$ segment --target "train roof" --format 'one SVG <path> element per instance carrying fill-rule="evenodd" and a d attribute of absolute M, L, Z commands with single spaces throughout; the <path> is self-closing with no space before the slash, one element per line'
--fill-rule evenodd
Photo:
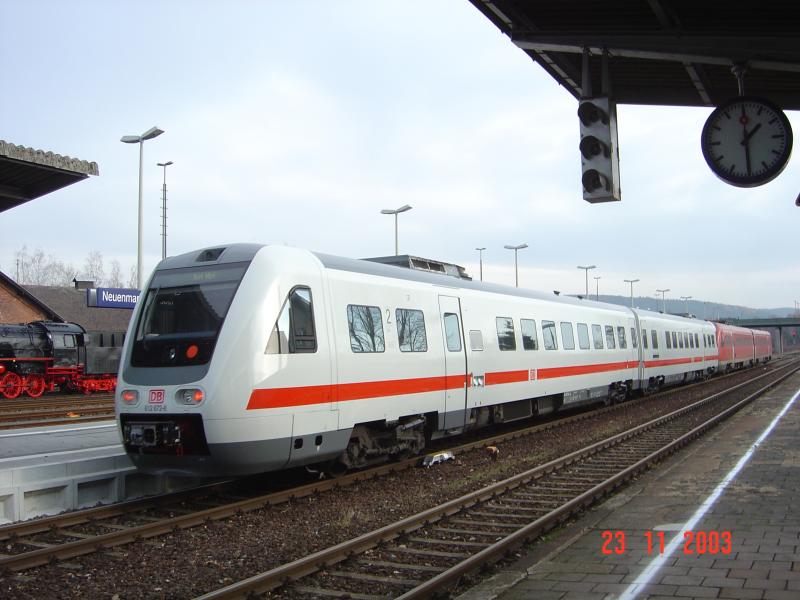
<path fill-rule="evenodd" d="M 320 253 L 312 252 L 322 263 L 325 268 L 390 278 L 431 284 L 443 287 L 467 289 L 489 292 L 512 296 L 584 306 L 588 304 L 610 310 L 628 312 L 628 308 L 620 305 L 560 295 L 522 288 L 458 278 L 448 275 L 412 269 L 402 266 L 382 264 L 369 260 L 348 258 Z"/>
<path fill-rule="evenodd" d="M 614 312 L 635 313 L 641 317 L 662 319 L 689 323 L 703 321 L 669 314 L 630 308 L 626 306 L 570 296 L 460 278 L 450 275 L 414 269 L 394 264 L 385 264 L 366 259 L 356 259 L 315 252 L 297 248 L 290 248 L 294 251 L 314 255 L 326 269 L 350 272 L 393 279 L 418 282 L 454 289 L 466 289 L 578 306 L 589 306 Z M 204 248 L 165 259 L 158 265 L 157 270 L 198 266 L 204 264 L 219 264 L 252 260 L 261 249 L 269 247 L 265 244 L 241 243 L 233 243 Z"/>

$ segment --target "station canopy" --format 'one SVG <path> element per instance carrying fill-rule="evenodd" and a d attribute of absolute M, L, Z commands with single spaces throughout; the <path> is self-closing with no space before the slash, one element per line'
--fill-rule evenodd
<path fill-rule="evenodd" d="M 41 150 L 16 145 L 0 140 L 0 212 L 4 211 L 84 179 L 91 175 L 99 175 L 98 163 L 73 158 Z"/>
<path fill-rule="evenodd" d="M 800 110 L 800 2 L 783 0 L 757 3 L 714 0 L 469 0 L 472 4 L 576 98 L 582 98 L 582 69 L 584 48 L 589 50 L 589 71 L 593 96 L 601 95 L 601 55 L 607 50 L 610 94 L 618 103 L 651 105 L 716 106 L 739 94 L 737 79 L 731 72 L 734 65 L 745 66 L 744 93 L 770 100 L 785 110 Z"/>

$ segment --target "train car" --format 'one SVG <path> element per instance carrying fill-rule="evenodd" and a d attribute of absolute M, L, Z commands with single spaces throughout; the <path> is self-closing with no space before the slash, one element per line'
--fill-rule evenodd
<path fill-rule="evenodd" d="M 167 258 L 154 271 L 132 317 L 123 353 L 116 399 L 118 421 L 125 448 L 134 463 L 145 471 L 208 475 L 240 475 L 314 464 L 335 472 L 421 451 L 430 440 L 497 423 L 508 422 L 587 403 L 621 401 L 633 393 L 708 375 L 719 365 L 711 323 L 613 305 L 473 281 L 466 278 L 320 254 L 292 248 L 235 243 Z"/>
<path fill-rule="evenodd" d="M 771 332 L 760 330 L 753 330 L 755 350 L 755 363 L 765 363 L 772 359 L 773 348 Z"/>
<path fill-rule="evenodd" d="M 719 370 L 726 371 L 756 365 L 754 330 L 727 324 L 715 323 L 717 344 L 719 351 Z"/>
<path fill-rule="evenodd" d="M 37 398 L 47 391 L 59 390 L 86 393 L 114 390 L 123 334 L 117 333 L 118 344 L 113 347 L 113 335 L 104 342 L 102 335 L 93 341 L 91 336 L 79 324 L 41 321 L 24 324 L 0 324 L 0 396 L 10 399 L 23 394 Z"/>
<path fill-rule="evenodd" d="M 672 315 L 637 310 L 639 316 L 642 342 L 643 360 L 642 386 L 645 391 L 652 391 L 666 385 L 677 385 L 691 380 L 706 378 L 718 369 L 718 354 L 714 343 L 715 327 L 709 322 Z"/>

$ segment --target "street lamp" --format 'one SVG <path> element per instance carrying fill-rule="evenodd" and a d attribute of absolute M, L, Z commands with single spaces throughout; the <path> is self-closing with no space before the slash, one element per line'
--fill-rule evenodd
<path fill-rule="evenodd" d="M 483 247 L 476 247 L 475 249 L 479 251 L 480 277 L 480 281 L 482 281 L 483 280 L 482 275 L 482 252 L 487 248 Z"/>
<path fill-rule="evenodd" d="M 596 301 L 599 301 L 599 280 L 603 277 L 599 276 L 595 276 L 593 277 L 596 282 Z"/>
<path fill-rule="evenodd" d="M 395 256 L 399 255 L 398 234 L 398 214 L 410 210 L 412 207 L 409 205 L 405 205 L 397 209 L 385 209 L 381 210 L 381 214 L 394 215 L 395 217 Z"/>
<path fill-rule="evenodd" d="M 504 247 L 505 249 L 514 250 L 515 262 L 515 286 L 518 287 L 518 264 L 517 255 L 519 250 L 524 249 L 528 247 L 526 243 L 519 245 L 515 246 L 511 245 L 505 245 Z"/>
<path fill-rule="evenodd" d="M 631 308 L 633 308 L 633 284 L 641 280 L 637 279 L 630 280 L 624 279 L 625 282 L 630 284 L 631 292 Z"/>
<path fill-rule="evenodd" d="M 660 289 L 656 290 L 657 292 L 662 294 L 662 313 L 666 313 L 665 302 L 665 293 L 669 291 L 672 291 L 668 288 L 666 289 Z"/>
<path fill-rule="evenodd" d="M 143 273 L 142 269 L 143 255 L 143 199 L 142 195 L 143 191 L 143 142 L 156 137 L 165 132 L 157 127 L 153 127 L 140 135 L 130 135 L 122 136 L 120 142 L 132 144 L 137 143 L 140 145 L 139 161 L 139 179 L 138 202 L 138 226 L 137 249 L 137 287 L 141 290 L 143 283 Z"/>
<path fill-rule="evenodd" d="M 172 165 L 172 160 L 165 163 L 157 163 L 157 166 L 163 167 L 163 193 L 162 216 L 162 260 L 166 258 L 167 244 L 166 245 L 167 233 L 167 229 L 166 225 L 167 219 L 167 211 L 166 207 L 167 201 L 166 172 L 166 167 Z"/>
<path fill-rule="evenodd" d="M 685 301 L 685 309 L 686 307 L 685 313 L 687 316 L 687 318 L 689 314 L 688 305 L 688 300 L 694 298 L 691 296 L 681 296 L 681 299 Z"/>
<path fill-rule="evenodd" d="M 578 269 L 582 269 L 585 270 L 585 284 L 586 282 L 585 289 L 585 294 L 587 298 L 588 296 L 588 270 L 595 269 L 597 265 L 592 265 L 588 266 L 577 266 Z"/>

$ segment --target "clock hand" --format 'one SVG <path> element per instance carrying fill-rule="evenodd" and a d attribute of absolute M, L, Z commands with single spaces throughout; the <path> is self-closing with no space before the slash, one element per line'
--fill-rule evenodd
<path fill-rule="evenodd" d="M 747 172 L 748 175 L 751 175 L 751 163 L 749 145 L 749 136 L 745 134 L 745 138 L 742 142 L 743 146 L 744 144 L 746 162 Z M 752 131 L 751 134 L 752 136 Z"/>
<path fill-rule="evenodd" d="M 743 145 L 745 141 L 749 141 L 749 140 L 756 132 L 761 127 L 761 123 L 758 123 L 748 134 L 745 128 L 745 135 L 743 143 Z"/>
<path fill-rule="evenodd" d="M 743 103 L 740 121 L 743 128 L 743 138 L 740 143 L 744 146 L 747 172 L 748 176 L 751 175 L 751 163 L 749 145 L 750 136 L 758 129 L 757 125 L 749 134 L 746 127 L 748 120 L 746 114 L 745 106 Z"/>

